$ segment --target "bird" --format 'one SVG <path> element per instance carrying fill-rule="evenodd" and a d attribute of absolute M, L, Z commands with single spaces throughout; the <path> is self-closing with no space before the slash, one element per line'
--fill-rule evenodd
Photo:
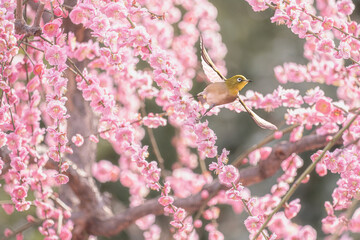
<path fill-rule="evenodd" d="M 202 36 L 200 36 L 201 60 L 202 66 L 204 71 L 206 75 L 212 83 L 207 86 L 204 90 L 196 95 L 202 104 L 206 103 L 209 104 L 209 107 L 201 117 L 205 116 L 210 110 L 216 106 L 234 102 L 238 97 L 238 93 L 251 81 L 242 75 L 236 75 L 229 78 L 228 79 L 220 73 L 220 72 L 209 56 L 203 42 Z"/>
<path fill-rule="evenodd" d="M 231 103 L 238 99 L 244 108 L 257 124 L 259 126 L 266 129 L 277 130 L 276 126 L 260 117 L 249 108 L 248 108 L 244 102 L 239 96 L 239 92 L 251 81 L 242 75 L 237 75 L 227 78 L 223 75 L 221 73 L 211 59 L 204 46 L 203 40 L 200 34 L 200 39 L 201 61 L 203 69 L 208 79 L 212 82 L 201 92 L 197 94 L 198 99 L 202 104 L 207 103 L 210 107 L 200 116 L 199 121 L 213 108 L 220 105 Z"/>

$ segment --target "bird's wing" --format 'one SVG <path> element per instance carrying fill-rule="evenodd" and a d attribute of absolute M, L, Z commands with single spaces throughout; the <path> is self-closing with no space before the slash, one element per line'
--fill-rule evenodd
<path fill-rule="evenodd" d="M 260 117 L 254 112 L 249 108 L 247 106 L 240 97 L 238 94 L 238 99 L 241 104 L 249 114 L 258 126 L 264 129 L 275 130 L 277 130 L 277 127 L 273 124 L 267 121 Z"/>
<path fill-rule="evenodd" d="M 204 46 L 202 36 L 200 36 L 201 57 L 201 61 L 203 69 L 208 79 L 212 82 L 221 82 L 226 80 L 226 79 L 220 72 L 216 67 L 215 65 L 208 54 Z"/>

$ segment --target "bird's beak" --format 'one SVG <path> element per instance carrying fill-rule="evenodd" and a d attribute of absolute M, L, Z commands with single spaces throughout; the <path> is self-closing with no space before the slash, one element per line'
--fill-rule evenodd
<path fill-rule="evenodd" d="M 253 81 L 249 79 L 245 79 L 249 82 L 251 82 Z"/>

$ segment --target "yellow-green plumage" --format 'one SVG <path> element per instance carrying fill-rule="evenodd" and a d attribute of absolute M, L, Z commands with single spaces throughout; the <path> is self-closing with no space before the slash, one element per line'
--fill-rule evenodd
<path fill-rule="evenodd" d="M 205 112 L 198 120 L 199 120 L 209 112 L 213 107 L 233 102 L 238 98 L 239 102 L 245 109 L 256 123 L 261 127 L 266 129 L 277 130 L 276 126 L 260 117 L 249 108 L 246 105 L 242 99 L 238 96 L 238 92 L 243 89 L 246 85 L 250 81 L 242 75 L 236 75 L 228 79 L 225 78 L 216 67 L 209 56 L 204 46 L 201 35 L 200 37 L 201 57 L 201 62 L 205 73 L 209 80 L 213 82 L 206 87 L 202 92 L 197 95 L 201 103 L 206 103 L 210 105 L 208 109 Z"/>
<path fill-rule="evenodd" d="M 223 82 L 217 82 L 209 84 L 202 92 L 197 95 L 202 103 L 208 103 L 212 107 L 224 104 L 230 103 L 236 100 L 238 92 L 249 82 L 244 76 L 240 75 L 236 75 Z"/>
<path fill-rule="evenodd" d="M 205 48 L 201 36 L 200 38 L 201 55 L 202 65 L 205 73 L 209 79 L 212 83 L 207 86 L 202 92 L 198 94 L 199 100 L 203 103 L 209 103 L 210 107 L 208 111 L 215 106 L 230 103 L 236 100 L 238 92 L 249 82 L 243 75 L 236 75 L 230 78 L 226 79 L 220 72 L 212 61 L 207 52 Z"/>

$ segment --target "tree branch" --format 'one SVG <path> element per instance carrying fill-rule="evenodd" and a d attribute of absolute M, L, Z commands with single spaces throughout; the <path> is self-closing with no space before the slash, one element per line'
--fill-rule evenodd
<path fill-rule="evenodd" d="M 245 187 L 262 181 L 274 175 L 280 167 L 282 161 L 289 157 L 293 153 L 299 153 L 311 150 L 315 150 L 324 146 L 328 143 L 327 136 L 310 135 L 304 137 L 296 142 L 282 142 L 273 147 L 272 152 L 266 160 L 260 162 L 258 166 L 248 167 L 240 170 L 240 181 Z M 87 228 L 90 234 L 101 236 L 111 236 L 117 234 L 126 228 L 138 219 L 149 214 L 159 215 L 163 214 L 163 206 L 159 205 L 156 199 L 151 199 L 136 207 L 131 208 L 112 217 L 106 219 L 94 218 L 89 220 Z M 199 191 L 199 193 L 186 198 L 178 199 L 175 200 L 174 205 L 185 209 L 189 212 L 194 212 L 198 210 L 205 201 L 209 199 L 202 199 Z M 215 180 L 212 184 L 204 186 L 203 190 L 207 190 L 210 196 L 214 195 L 221 190 L 227 188 L 220 184 L 218 180 Z"/>
<path fill-rule="evenodd" d="M 87 172 L 78 167 L 72 162 L 67 172 L 70 179 L 68 184 L 79 200 L 81 204 L 81 213 L 72 215 L 77 224 L 82 224 L 81 228 L 85 229 L 87 233 L 99 236 L 113 236 L 124 230 L 138 219 L 149 214 L 159 215 L 163 214 L 163 206 L 159 205 L 156 199 L 151 199 L 136 207 L 130 208 L 113 216 L 110 209 L 105 204 L 95 184 L 93 179 Z M 247 167 L 240 170 L 240 181 L 245 187 L 262 181 L 274 175 L 279 169 L 282 161 L 289 157 L 293 153 L 299 153 L 318 149 L 325 146 L 328 143 L 327 136 L 308 135 L 296 142 L 282 142 L 274 146 L 272 152 L 266 160 L 260 162 L 258 166 Z M 175 200 L 174 205 L 185 209 L 191 213 L 198 211 L 201 206 L 210 199 L 202 199 L 200 193 L 188 197 Z M 214 196 L 221 190 L 227 187 L 222 185 L 216 179 L 213 183 L 204 186 L 202 190 L 208 191 L 210 196 Z M 0 155 L 7 164 L 9 164 L 9 159 L 6 155 L 6 151 L 3 147 L 0 151 Z"/>
<path fill-rule="evenodd" d="M 27 25 L 22 15 L 22 0 L 17 0 L 16 13 L 16 19 L 14 24 L 15 26 L 15 32 L 20 35 L 25 33 L 25 36 L 39 36 L 42 34 L 42 30 L 40 26 L 39 26 L 42 15 L 44 11 L 44 4 L 40 4 L 38 7 L 36 15 L 34 22 L 32 26 Z"/>

